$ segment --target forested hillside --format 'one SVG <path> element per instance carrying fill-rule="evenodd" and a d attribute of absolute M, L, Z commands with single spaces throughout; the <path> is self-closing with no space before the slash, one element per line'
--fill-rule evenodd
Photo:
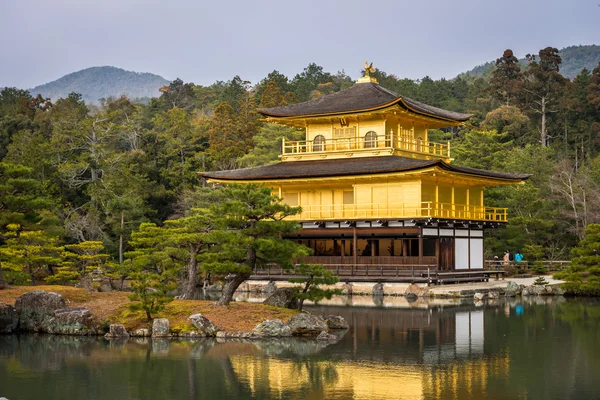
<path fill-rule="evenodd" d="M 301 139 L 302 131 L 263 123 L 255 109 L 307 101 L 348 87 L 354 83 L 344 72 L 330 73 L 312 63 L 291 79 L 275 70 L 254 86 L 240 77 L 206 86 L 174 80 L 147 104 L 138 104 L 123 96 L 90 111 L 80 95 L 74 93 L 52 101 L 13 87 L 0 91 L 0 234 L 4 239 L 30 231 L 28 239 L 42 247 L 54 243 L 78 244 L 95 241 L 94 252 L 102 251 L 115 263 L 128 248 L 131 235 L 145 220 L 161 224 L 167 219 L 176 217 L 195 204 L 194 191 L 201 185 L 196 172 L 258 165 L 277 161 L 282 138 Z M 433 80 L 428 77 L 415 81 L 396 77 L 391 71 L 374 73 L 383 87 L 435 106 L 474 115 L 462 129 L 432 132 L 431 139 L 450 140 L 455 164 L 495 170 L 532 173 L 526 184 L 487 190 L 486 201 L 490 206 L 509 207 L 510 225 L 488 232 L 487 245 L 488 255 L 501 254 L 504 249 L 521 250 L 528 260 L 570 258 L 570 250 L 583 236 L 586 225 L 600 221 L 600 63 L 592 70 L 584 69 L 572 80 L 564 79 L 560 57 L 555 48 L 545 48 L 529 60 L 525 72 L 510 50 L 498 55 L 497 68 L 488 79 Z M 16 270 L 18 264 L 0 260 L 3 269 Z"/>
<path fill-rule="evenodd" d="M 73 92 L 81 94 L 84 101 L 89 104 L 98 104 L 100 99 L 116 98 L 123 95 L 133 99 L 147 99 L 160 96 L 159 88 L 170 83 L 160 76 L 154 74 L 133 72 L 109 66 L 89 68 L 66 75 L 59 79 L 30 89 L 30 93 L 34 96 L 40 94 L 44 97 L 54 100 L 66 97 Z"/>
<path fill-rule="evenodd" d="M 596 45 L 581 45 L 579 46 L 570 46 L 559 50 L 559 54 L 562 60 L 561 67 L 561 74 L 570 79 L 574 79 L 584 67 L 591 71 L 600 61 L 600 46 Z M 488 62 L 474 68 L 466 73 L 460 75 L 464 77 L 470 76 L 483 77 L 489 77 L 491 73 L 495 68 L 495 62 Z M 519 60 L 522 67 L 526 67 L 527 63 L 526 57 Z"/>

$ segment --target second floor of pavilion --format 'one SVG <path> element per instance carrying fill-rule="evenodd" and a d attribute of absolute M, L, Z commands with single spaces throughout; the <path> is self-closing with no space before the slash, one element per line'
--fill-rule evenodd
<path fill-rule="evenodd" d="M 387 157 L 369 157 L 281 162 L 264 166 L 227 171 L 201 172 L 202 177 L 214 183 L 256 183 L 271 187 L 275 195 L 288 205 L 301 207 L 301 213 L 290 218 L 301 221 L 373 220 L 414 219 L 428 218 L 496 222 L 506 222 L 508 218 L 507 209 L 486 206 L 484 199 L 484 187 L 515 184 L 527 179 L 529 175 L 487 171 L 451 165 L 440 159 L 422 160 L 391 155 Z"/>
<path fill-rule="evenodd" d="M 347 89 L 306 102 L 292 105 L 258 110 L 268 122 L 303 128 L 306 133 L 305 140 L 297 141 L 283 141 L 281 161 L 293 161 L 393 155 L 427 160 L 434 159 L 441 159 L 447 162 L 451 161 L 450 143 L 437 143 L 429 140 L 429 130 L 462 125 L 471 115 L 436 108 L 397 94 L 379 85 L 373 78 L 366 76 Z"/>

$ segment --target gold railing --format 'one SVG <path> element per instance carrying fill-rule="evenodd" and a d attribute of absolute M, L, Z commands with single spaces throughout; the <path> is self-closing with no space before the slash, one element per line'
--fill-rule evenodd
<path fill-rule="evenodd" d="M 419 205 L 413 204 L 380 204 L 376 203 L 368 204 L 319 205 L 308 205 L 302 206 L 302 212 L 288 219 L 307 221 L 316 220 L 359 219 L 384 219 L 407 218 L 431 218 L 454 219 L 499 222 L 507 222 L 507 208 L 500 208 L 470 205 L 429 202 L 423 202 Z"/>
<path fill-rule="evenodd" d="M 284 155 L 331 152 L 353 150 L 394 149 L 441 157 L 450 157 L 450 144 L 445 144 L 426 141 L 421 139 L 393 134 L 388 134 L 384 135 L 379 135 L 375 138 L 357 137 L 315 140 L 293 141 L 286 141 L 283 139 L 282 147 Z"/>

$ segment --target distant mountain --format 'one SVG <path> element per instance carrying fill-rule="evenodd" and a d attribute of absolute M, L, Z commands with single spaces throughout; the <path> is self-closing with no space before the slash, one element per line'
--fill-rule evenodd
<path fill-rule="evenodd" d="M 132 99 L 156 97 L 160 95 L 159 88 L 170 83 L 169 81 L 158 75 L 147 73 L 140 73 L 109 66 L 102 66 L 89 68 L 66 75 L 59 79 L 36 87 L 29 90 L 32 95 L 41 94 L 45 97 L 49 97 L 53 100 L 67 96 L 72 92 L 80 93 L 86 103 L 97 104 L 101 98 L 118 97 L 125 95 Z"/>
<path fill-rule="evenodd" d="M 584 67 L 591 71 L 599 65 L 600 61 L 600 46 L 596 45 L 581 45 L 568 47 L 558 50 L 562 60 L 560 67 L 560 72 L 566 77 L 572 79 L 579 74 Z M 491 61 L 476 67 L 469 71 L 458 76 L 474 76 L 478 77 L 487 76 L 495 69 L 495 61 Z M 521 64 L 526 65 L 525 59 L 520 59 Z"/>

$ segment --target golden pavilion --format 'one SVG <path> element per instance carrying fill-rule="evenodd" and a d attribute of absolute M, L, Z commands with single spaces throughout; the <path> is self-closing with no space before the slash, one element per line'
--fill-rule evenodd
<path fill-rule="evenodd" d="M 280 162 L 258 167 L 224 171 L 199 173 L 210 183 L 260 183 L 273 188 L 273 192 L 289 205 L 302 207 L 302 212 L 294 217 L 302 226 L 293 239 L 313 249 L 313 255 L 304 261 L 332 266 L 364 266 L 399 267 L 433 267 L 438 270 L 481 270 L 484 266 L 483 238 L 485 229 L 507 222 L 507 209 L 485 206 L 484 187 L 515 184 L 527 179 L 529 175 L 489 171 L 452 165 L 450 143 L 429 142 L 428 130 L 462 126 L 471 115 L 436 108 L 397 94 L 379 85 L 367 66 L 365 76 L 348 89 L 299 104 L 257 110 L 268 122 L 302 128 L 306 131 L 305 141 L 283 142 Z"/>

